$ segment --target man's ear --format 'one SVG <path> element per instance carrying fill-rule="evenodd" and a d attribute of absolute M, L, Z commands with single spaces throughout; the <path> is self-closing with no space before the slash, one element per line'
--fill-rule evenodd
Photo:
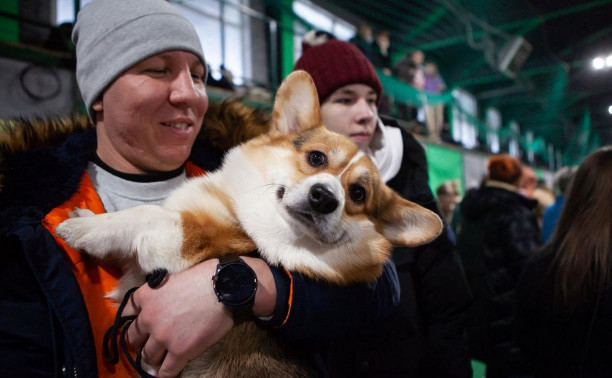
<path fill-rule="evenodd" d="M 412 247 L 428 243 L 434 240 L 441 232 L 443 228 L 443 224 L 439 216 L 433 212 L 410 201 L 404 199 L 394 192 L 389 189 L 385 196 L 386 200 L 381 204 L 380 213 L 382 223 L 383 235 L 393 243 L 397 245 L 401 245 Z"/>
<path fill-rule="evenodd" d="M 309 74 L 304 71 L 295 71 L 286 78 L 281 85 L 276 95 L 273 112 L 273 128 L 280 133 L 286 134 L 300 132 L 316 127 L 322 126 L 322 120 L 320 112 L 320 107 L 315 85 Z"/>

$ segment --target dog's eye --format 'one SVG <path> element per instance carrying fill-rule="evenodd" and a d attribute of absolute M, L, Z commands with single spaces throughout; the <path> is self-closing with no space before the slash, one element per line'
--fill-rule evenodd
<path fill-rule="evenodd" d="M 309 164 L 310 165 L 315 168 L 321 168 L 327 165 L 327 158 L 325 154 L 319 151 L 311 151 L 308 155 L 307 160 Z"/>
<path fill-rule="evenodd" d="M 349 195 L 352 201 L 358 204 L 361 204 L 365 202 L 366 198 L 366 192 L 365 188 L 360 185 L 356 184 L 352 184 L 349 188 Z"/>

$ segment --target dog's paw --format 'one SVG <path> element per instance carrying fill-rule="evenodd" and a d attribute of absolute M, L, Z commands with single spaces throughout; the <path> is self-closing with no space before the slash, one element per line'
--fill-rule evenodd
<path fill-rule="evenodd" d="M 100 228 L 100 224 L 96 218 L 84 212 L 82 213 L 87 215 L 70 218 L 58 225 L 55 230 L 56 235 L 58 235 L 72 247 L 79 250 L 83 250 L 95 255 L 103 252 L 105 243 L 105 238 L 104 234 Z"/>

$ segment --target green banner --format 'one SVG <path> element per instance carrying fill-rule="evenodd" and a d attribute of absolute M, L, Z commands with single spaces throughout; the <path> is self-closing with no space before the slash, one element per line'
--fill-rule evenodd
<path fill-rule="evenodd" d="M 456 180 L 460 183 L 459 188 L 462 196 L 464 192 L 463 173 L 463 168 L 462 155 L 461 151 L 454 149 L 431 144 L 426 144 L 426 154 L 429 176 L 429 184 L 432 191 L 435 195 L 437 187 L 444 182 L 450 180 Z"/>

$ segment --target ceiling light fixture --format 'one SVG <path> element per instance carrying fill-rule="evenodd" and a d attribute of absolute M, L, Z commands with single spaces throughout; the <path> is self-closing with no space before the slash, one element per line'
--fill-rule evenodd
<path fill-rule="evenodd" d="M 603 58 L 599 57 L 595 57 L 592 62 L 593 66 L 596 70 L 602 69 L 605 65 L 606 63 Z"/>
<path fill-rule="evenodd" d="M 609 105 L 608 111 L 611 115 L 612 113 L 612 104 L 610 107 Z"/>
<path fill-rule="evenodd" d="M 605 60 L 606 66 L 611 67 L 612 67 L 612 55 L 609 55 Z"/>

